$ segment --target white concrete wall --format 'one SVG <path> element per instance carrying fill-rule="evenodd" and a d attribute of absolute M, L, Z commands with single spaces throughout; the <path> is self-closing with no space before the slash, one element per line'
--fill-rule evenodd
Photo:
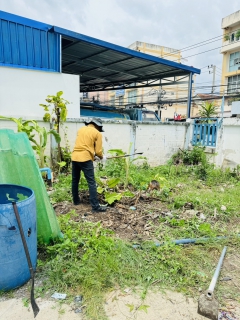
<path fill-rule="evenodd" d="M 233 169 L 238 165 L 240 165 L 240 118 L 224 118 L 222 126 L 219 128 L 218 133 L 216 152 L 215 160 L 215 164 L 224 168 L 228 167 Z"/>
<path fill-rule="evenodd" d="M 47 95 L 54 95 L 59 91 L 63 91 L 63 98 L 69 101 L 68 110 L 68 117 L 73 118 L 79 117 L 80 113 L 79 82 L 79 76 L 59 73 L 51 72 L 38 71 L 27 69 L 4 67 L 0 67 L 0 115 L 10 117 L 14 117 L 16 118 L 23 117 L 27 119 L 42 119 L 45 112 L 43 108 L 38 105 L 41 104 L 45 104 Z"/>
<path fill-rule="evenodd" d="M 183 123 L 141 123 L 132 121 L 116 122 L 109 120 L 103 120 L 104 125 L 103 140 L 103 145 L 105 154 L 110 149 L 122 149 L 125 153 L 143 152 L 143 156 L 147 157 L 150 165 L 155 166 L 166 163 L 174 153 L 178 151 L 178 148 L 184 148 L 186 138 L 186 134 L 189 124 Z M 69 119 L 67 126 L 68 139 L 71 150 L 73 148 L 76 137 L 77 131 L 83 124 L 83 119 Z"/>
<path fill-rule="evenodd" d="M 111 149 L 121 149 L 128 153 L 129 151 L 130 145 L 132 146 L 131 151 L 133 151 L 134 147 L 134 135 L 132 127 L 132 121 L 121 121 L 103 120 L 104 126 L 104 132 L 102 133 L 103 139 L 103 148 L 105 153 Z M 78 129 L 85 125 L 84 122 L 84 118 L 79 119 L 68 119 L 68 122 L 66 124 L 67 129 L 68 143 L 71 149 L 73 149 Z M 62 136 L 62 140 L 64 139 Z"/>
<path fill-rule="evenodd" d="M 150 123 L 141 123 L 130 121 L 120 121 L 115 122 L 111 120 L 103 120 L 104 125 L 103 144 L 105 155 L 109 149 L 122 149 L 125 153 L 142 152 L 147 159 L 149 164 L 155 166 L 166 163 L 179 148 L 184 149 L 189 147 L 191 143 L 193 128 L 193 119 L 188 123 L 160 123 L 156 124 Z M 240 164 L 240 118 L 225 118 L 221 126 L 218 130 L 217 144 L 217 148 L 207 148 L 207 152 L 216 154 L 212 158 L 212 162 L 218 166 L 224 168 L 228 167 L 233 168 Z M 84 118 L 69 119 L 64 126 L 64 130 L 61 128 L 62 141 L 60 145 L 64 146 L 68 145 L 72 151 L 74 145 L 78 129 L 84 125 Z M 11 121 L 0 120 L 0 128 L 9 128 L 16 131 L 16 125 Z M 50 139 L 46 151 L 46 155 L 50 155 Z M 38 123 L 48 128 L 49 124 L 42 122 Z M 66 132 L 66 137 L 65 139 L 64 131 Z"/>
<path fill-rule="evenodd" d="M 170 159 L 173 154 L 177 152 L 179 148 L 184 149 L 186 130 L 189 124 L 183 123 L 162 123 L 154 125 L 150 124 L 146 124 L 137 124 L 135 149 L 139 152 L 143 152 L 143 155 L 147 157 L 150 165 L 155 166 L 166 163 Z"/>

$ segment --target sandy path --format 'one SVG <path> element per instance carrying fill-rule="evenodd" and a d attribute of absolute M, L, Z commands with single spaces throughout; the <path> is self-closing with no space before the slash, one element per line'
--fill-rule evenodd
<path fill-rule="evenodd" d="M 180 293 L 172 292 L 160 293 L 162 292 L 149 292 L 146 297 L 143 303 L 138 295 L 131 293 L 122 293 L 119 291 L 113 291 L 107 298 L 105 306 L 105 310 L 109 319 L 112 320 L 126 320 L 130 319 L 145 320 L 205 320 L 205 317 L 198 315 L 197 310 L 198 302 L 186 297 Z M 234 314 L 236 319 L 240 319 L 240 308 L 236 307 L 231 310 Z M 130 309 L 134 309 L 131 312 Z"/>

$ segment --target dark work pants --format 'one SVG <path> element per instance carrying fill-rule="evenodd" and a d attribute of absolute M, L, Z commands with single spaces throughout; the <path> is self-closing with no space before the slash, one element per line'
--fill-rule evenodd
<path fill-rule="evenodd" d="M 85 162 L 80 162 L 72 161 L 72 192 L 73 202 L 76 203 L 80 201 L 78 190 L 79 180 L 80 182 L 81 171 L 84 171 L 83 172 L 88 184 L 90 196 L 90 203 L 92 207 L 92 209 L 97 209 L 99 206 L 99 202 L 97 196 L 97 191 L 94 173 L 93 161 L 90 160 Z"/>

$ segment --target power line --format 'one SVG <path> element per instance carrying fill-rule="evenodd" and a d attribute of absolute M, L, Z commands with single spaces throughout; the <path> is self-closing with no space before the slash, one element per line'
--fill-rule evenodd
<path fill-rule="evenodd" d="M 161 57 L 163 57 L 171 55 L 176 52 L 181 52 L 194 49 L 201 46 L 210 44 L 211 43 L 217 41 L 218 41 L 224 38 L 225 35 L 219 35 L 219 36 L 212 38 L 206 40 L 184 48 L 177 50 L 173 51 L 170 53 L 166 54 Z M 238 31 L 239 27 L 238 29 L 232 30 L 231 33 L 235 33 L 233 32 Z M 220 39 L 216 40 L 213 39 L 216 39 L 218 38 Z M 210 40 L 214 40 L 213 42 Z M 187 57 L 185 57 L 185 58 L 189 58 Z M 178 60 L 173 60 L 176 61 Z M 184 60 L 184 56 L 183 58 Z"/>
<path fill-rule="evenodd" d="M 186 49 L 190 50 L 194 49 L 194 46 L 200 47 L 198 45 L 202 44 L 203 45 L 210 44 L 208 43 L 204 43 L 214 39 L 219 38 L 223 38 L 223 35 L 221 35 L 213 38 L 211 38 L 210 39 L 194 44 L 189 46 L 178 50 L 173 51 L 170 53 L 163 55 L 162 57 L 168 56 L 172 54 L 172 53 L 185 51 L 188 50 Z M 218 40 L 215 40 L 212 42 L 216 41 Z M 222 39 L 217 39 L 220 40 Z M 189 49 L 190 48 L 192 49 Z"/>
<path fill-rule="evenodd" d="M 206 85 L 193 87 L 193 91 L 200 90 L 204 90 L 212 88 L 212 87 L 217 88 L 223 87 L 227 87 L 227 85 L 223 85 L 219 84 L 220 85 L 209 86 L 211 85 Z M 177 91 L 175 94 L 179 95 L 178 96 L 182 94 L 181 92 L 186 92 L 188 88 L 189 87 L 181 86 L 180 88 L 172 87 L 170 88 L 170 92 L 166 91 L 166 96 L 171 94 L 169 93 L 177 89 Z M 151 95 L 148 94 L 151 90 L 147 92 L 146 92 L 143 94 L 139 94 L 132 96 L 131 97 L 132 98 L 143 98 L 143 97 L 151 99 L 154 96 L 158 95 L 158 93 L 157 91 Z M 127 100 L 129 97 L 121 96 L 120 96 L 122 100 Z M 114 97 L 114 100 L 118 100 L 120 98 L 118 97 Z M 107 102 L 112 101 L 110 100 L 104 100 Z M 209 82 L 202 82 L 205 83 L 211 83 Z M 198 83 L 201 84 L 203 83 Z M 219 80 L 218 82 L 220 82 Z"/>
<path fill-rule="evenodd" d="M 185 57 L 182 58 L 184 59 L 195 56 L 208 52 L 218 49 L 223 47 L 222 45 L 221 47 L 217 47 L 209 50 L 203 51 L 205 52 L 202 52 L 192 55 Z M 175 60 L 173 61 L 178 61 L 176 60 Z"/>

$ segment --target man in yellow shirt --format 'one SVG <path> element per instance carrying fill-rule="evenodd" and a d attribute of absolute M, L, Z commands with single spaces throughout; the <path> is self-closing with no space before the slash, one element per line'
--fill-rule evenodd
<path fill-rule="evenodd" d="M 72 191 L 73 203 L 76 205 L 80 204 L 80 199 L 78 191 L 78 187 L 82 170 L 83 172 L 88 184 L 90 196 L 90 203 L 92 207 L 92 212 L 102 212 L 107 211 L 105 207 L 100 206 L 97 196 L 97 191 L 95 179 L 94 174 L 94 168 L 93 163 L 95 155 L 101 159 L 107 159 L 103 156 L 102 145 L 102 136 L 101 132 L 104 132 L 102 123 L 101 119 L 97 118 L 93 118 L 86 122 L 85 123 L 86 126 L 79 129 L 77 135 L 75 145 L 72 154 Z"/>

